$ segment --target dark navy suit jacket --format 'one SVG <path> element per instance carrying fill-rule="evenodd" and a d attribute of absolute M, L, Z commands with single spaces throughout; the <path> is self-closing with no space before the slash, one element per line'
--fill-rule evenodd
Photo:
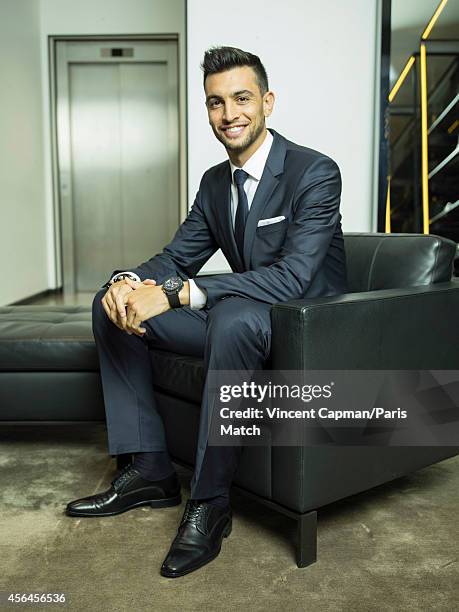
<path fill-rule="evenodd" d="M 243 258 L 239 255 L 234 236 L 230 202 L 231 177 L 229 161 L 225 161 L 207 170 L 203 176 L 193 207 L 171 241 L 162 252 L 134 269 L 141 279 L 151 278 L 160 283 L 171 274 L 177 274 L 184 279 L 193 278 L 215 251 L 221 248 L 232 269 L 232 273 L 195 278 L 197 285 L 208 293 L 207 307 L 212 307 L 219 300 L 228 296 L 239 296 L 272 304 L 298 298 L 336 295 L 347 291 L 345 256 L 339 209 L 341 186 L 340 172 L 336 162 L 317 151 L 292 143 L 271 129 L 274 139 L 261 180 L 257 188 L 246 223 Z M 257 227 L 259 220 L 284 216 L 285 221 Z"/>

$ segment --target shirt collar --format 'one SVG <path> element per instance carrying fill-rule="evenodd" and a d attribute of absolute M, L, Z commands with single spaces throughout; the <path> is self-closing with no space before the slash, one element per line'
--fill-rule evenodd
<path fill-rule="evenodd" d="M 264 169 L 273 141 L 273 137 L 270 131 L 267 129 L 267 134 L 262 144 L 241 168 L 252 178 L 260 182 Z M 232 181 L 234 182 L 234 171 L 239 168 L 230 161 Z"/>

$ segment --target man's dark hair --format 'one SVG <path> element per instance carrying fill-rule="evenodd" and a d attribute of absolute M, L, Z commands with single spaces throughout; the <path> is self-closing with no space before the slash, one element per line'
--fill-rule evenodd
<path fill-rule="evenodd" d="M 269 90 L 267 73 L 259 57 L 253 54 L 234 47 L 220 46 L 222 47 L 214 47 L 209 49 L 205 52 L 203 61 L 201 65 L 204 75 L 204 84 L 207 76 L 223 72 L 233 68 L 246 66 L 250 67 L 254 70 L 261 94 L 263 95 Z"/>

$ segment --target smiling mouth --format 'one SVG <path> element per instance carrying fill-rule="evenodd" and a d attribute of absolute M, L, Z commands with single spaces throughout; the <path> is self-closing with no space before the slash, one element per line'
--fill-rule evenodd
<path fill-rule="evenodd" d="M 235 138 L 242 134 L 246 126 L 247 125 L 235 125 L 237 126 L 223 127 L 221 129 L 227 137 L 231 138 Z"/>

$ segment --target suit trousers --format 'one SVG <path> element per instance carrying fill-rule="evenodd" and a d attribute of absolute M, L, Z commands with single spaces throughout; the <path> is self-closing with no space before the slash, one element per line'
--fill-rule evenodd
<path fill-rule="evenodd" d="M 211 309 L 193 310 L 188 307 L 170 310 L 143 323 L 147 331 L 144 338 L 129 334 L 119 329 L 110 321 L 102 307 L 101 300 L 106 290 L 96 293 L 93 303 L 93 330 L 99 357 L 107 424 L 109 453 L 113 455 L 127 453 L 167 450 L 164 426 L 156 407 L 153 375 L 148 350 L 148 344 L 160 349 L 203 359 L 205 372 L 212 370 L 261 370 L 269 357 L 271 342 L 270 304 L 233 296 L 221 300 Z M 209 411 L 206 384 L 203 392 L 195 468 L 191 484 L 191 496 L 195 499 L 203 499 L 227 493 L 236 470 L 241 450 L 240 446 L 209 446 L 207 438 Z"/>

